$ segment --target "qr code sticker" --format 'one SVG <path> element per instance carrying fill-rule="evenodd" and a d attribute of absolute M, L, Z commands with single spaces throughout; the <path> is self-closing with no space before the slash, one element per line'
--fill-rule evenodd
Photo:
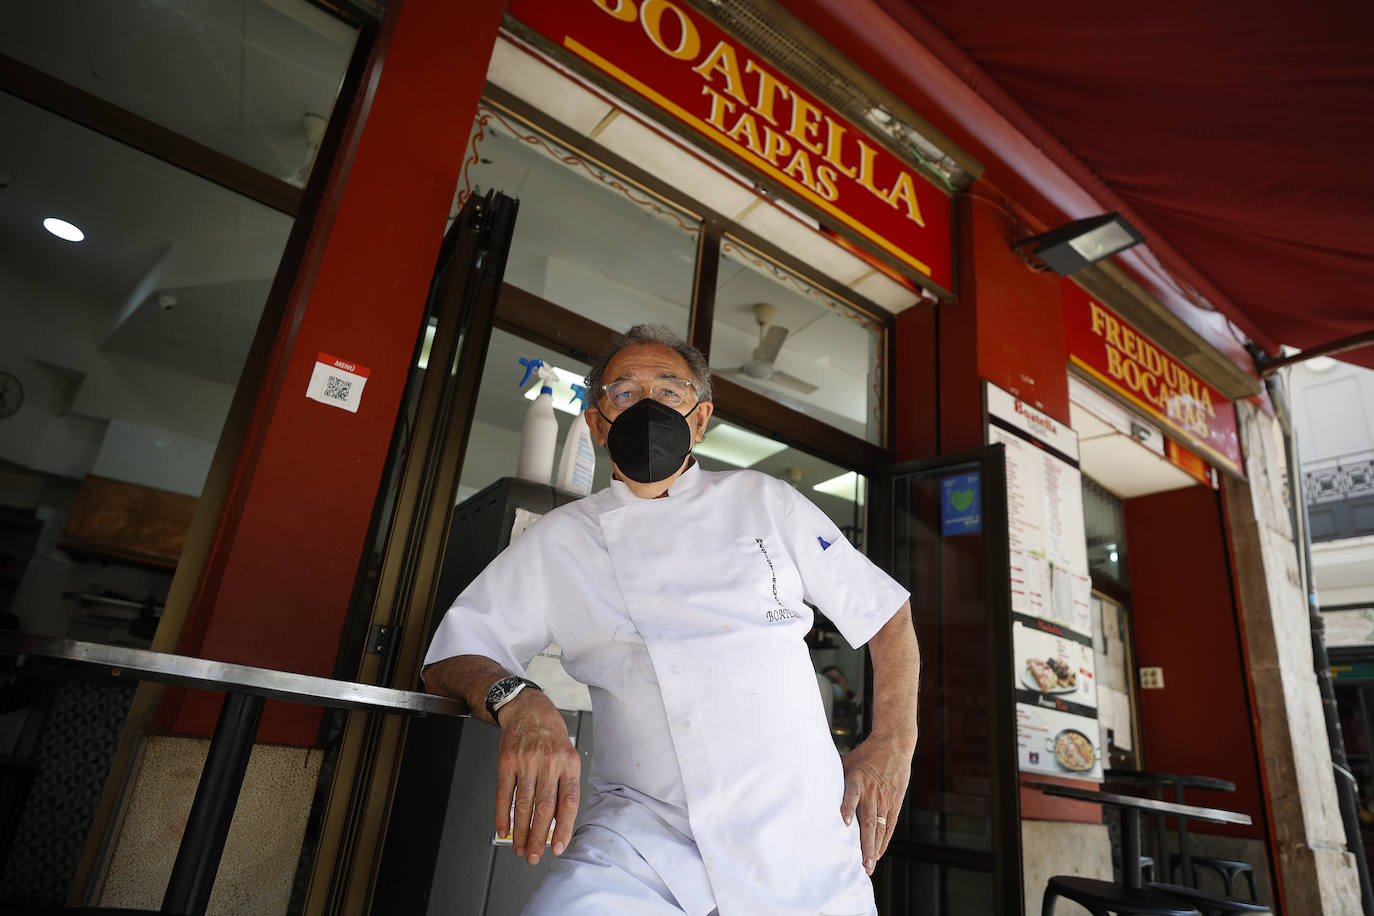
<path fill-rule="evenodd" d="M 331 375 L 327 377 L 323 393 L 325 397 L 344 402 L 348 400 L 352 384 L 350 380 Z"/>

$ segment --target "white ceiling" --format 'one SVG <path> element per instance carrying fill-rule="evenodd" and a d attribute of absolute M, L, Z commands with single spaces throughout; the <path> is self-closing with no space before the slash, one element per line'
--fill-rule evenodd
<path fill-rule="evenodd" d="M 78 293 L 93 303 L 101 349 L 234 385 L 291 227 L 290 218 L 17 99 L 0 93 L 0 169 L 10 180 L 0 191 L 0 262 L 46 286 Z M 136 0 L 46 0 L 6 4 L 0 51 L 271 174 L 300 182 L 313 156 L 301 122 L 306 110 L 328 115 L 354 40 L 354 30 L 303 0 L 206 0 L 192 4 L 149 3 Z M 87 235 L 81 243 L 59 242 L 40 227 L 46 216 L 58 216 L 79 226 Z M 168 310 L 157 303 L 170 294 L 177 304 Z"/>
<path fill-rule="evenodd" d="M 0 51 L 64 81 L 278 177 L 296 176 L 312 155 L 301 120 L 308 111 L 328 117 L 356 37 L 356 30 L 303 0 L 203 0 L 175 3 L 140 0 L 44 0 L 5 3 Z"/>

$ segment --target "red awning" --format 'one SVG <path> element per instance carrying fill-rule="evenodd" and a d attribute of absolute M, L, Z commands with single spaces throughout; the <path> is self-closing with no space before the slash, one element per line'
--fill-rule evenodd
<path fill-rule="evenodd" d="M 1374 329 L 1374 4 L 1366 0 L 1327 0 L 1323 3 L 1135 2 L 981 3 L 953 0 L 876 0 L 876 4 L 1038 145 L 1050 147 L 1025 129 L 1030 118 L 1080 161 L 1066 166 L 1054 149 L 1046 150 L 1072 177 L 1086 165 L 1144 224 L 1147 237 L 1187 263 L 1182 278 L 1221 294 L 1214 304 L 1268 351 L 1283 343 L 1304 349 Z M 1374 368 L 1374 345 L 1339 356 Z"/>
<path fill-rule="evenodd" d="M 1319 3 L 1087 2 L 981 4 L 950 0 L 923 0 L 919 9 L 1031 115 L 1052 133 L 1230 300 L 1273 343 L 1306 348 L 1374 329 L 1374 4 L 1364 0 Z M 1344 354 L 1342 358 L 1374 367 L 1374 346 Z"/>

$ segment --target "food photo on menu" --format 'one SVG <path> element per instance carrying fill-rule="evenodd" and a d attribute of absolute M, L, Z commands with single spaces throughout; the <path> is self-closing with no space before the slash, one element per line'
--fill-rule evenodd
<path fill-rule="evenodd" d="M 1100 778 L 1102 762 L 1101 724 L 1093 718 L 1021 702 L 1017 707 L 1018 731 L 1018 752 L 1021 770 L 1058 775 L 1080 775 L 1087 779 Z"/>
<path fill-rule="evenodd" d="M 1077 690 L 1077 677 L 1075 671 L 1064 659 L 1052 657 L 1042 659 L 1033 657 L 1026 661 L 1024 670 L 1023 679 L 1028 685 L 1044 694 L 1073 692 Z"/>
<path fill-rule="evenodd" d="M 1079 689 L 1079 677 L 1072 664 L 1067 659 L 1052 655 L 1048 655 L 1043 658 L 1028 658 L 1021 664 L 1021 686 L 1047 696 L 1072 694 Z"/>

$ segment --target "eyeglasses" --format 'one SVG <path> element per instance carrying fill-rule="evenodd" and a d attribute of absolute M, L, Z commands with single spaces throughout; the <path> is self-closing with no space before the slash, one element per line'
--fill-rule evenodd
<path fill-rule="evenodd" d="M 694 383 L 688 380 L 674 377 L 663 377 L 647 381 L 632 379 L 622 379 L 602 387 L 612 407 L 623 411 L 638 402 L 647 392 L 652 399 L 670 408 L 679 408 L 694 392 Z"/>

